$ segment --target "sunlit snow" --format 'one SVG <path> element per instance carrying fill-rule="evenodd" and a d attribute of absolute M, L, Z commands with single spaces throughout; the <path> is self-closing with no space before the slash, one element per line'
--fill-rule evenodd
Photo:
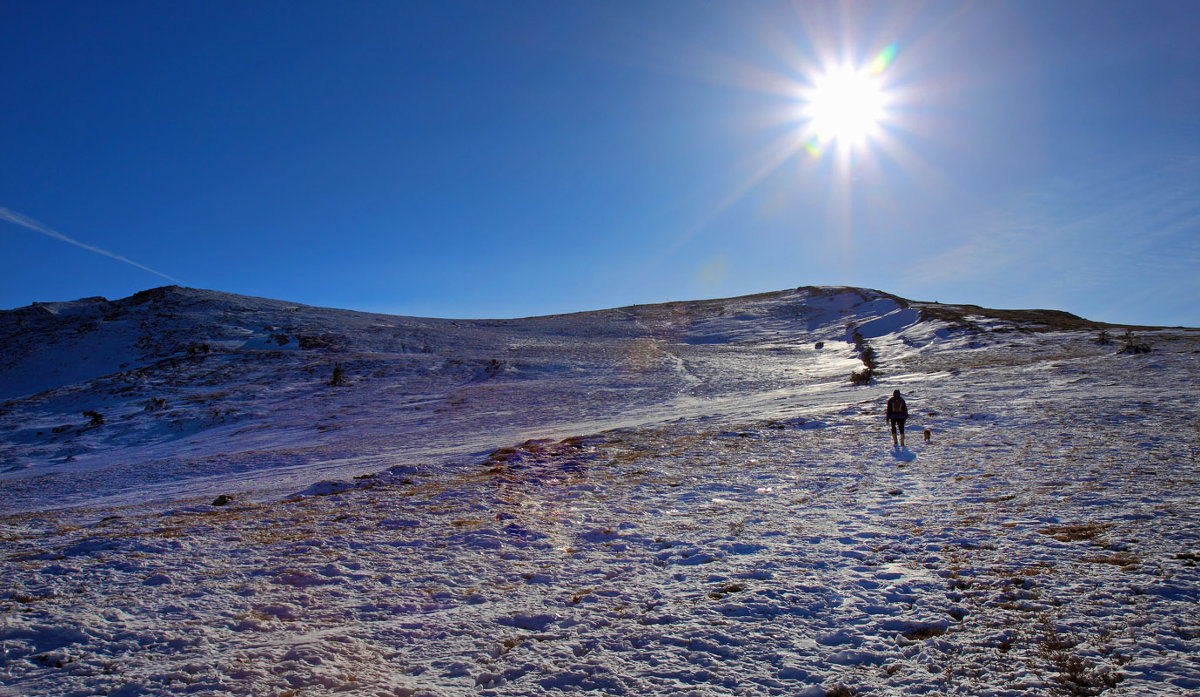
<path fill-rule="evenodd" d="M 1200 330 L 1134 328 L 1150 353 L 1121 353 L 1123 328 L 1105 327 L 1062 313 L 1005 311 L 912 302 L 873 290 L 825 288 L 518 320 L 455 321 L 373 315 L 169 286 L 112 302 L 100 298 L 0 311 L 0 695 L 533 695 L 575 693 L 642 695 L 1190 695 L 1200 688 L 1200 519 L 1197 476 Z M 883 421 L 883 402 L 896 388 L 910 403 L 907 448 L 893 449 Z M 851 386 L 848 374 L 862 367 L 855 333 L 877 353 L 879 374 L 869 386 Z"/>

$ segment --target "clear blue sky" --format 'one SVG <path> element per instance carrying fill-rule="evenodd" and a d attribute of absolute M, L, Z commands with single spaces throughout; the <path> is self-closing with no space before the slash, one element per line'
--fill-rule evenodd
<path fill-rule="evenodd" d="M 729 296 L 813 284 L 868 286 L 916 299 L 1007 307 L 1050 307 L 1113 322 L 1200 326 L 1200 2 L 835 3 L 654 1 L 354 2 L 52 2 L 11 0 L 0 5 L 0 308 L 97 295 L 115 298 L 169 283 L 346 308 L 441 317 L 514 317 L 674 300 Z M 889 99 L 879 136 L 852 151 L 833 143 L 805 149 L 802 107 L 815 76 L 838 60 L 862 67 L 890 45 L 895 56 L 875 78 Z"/>

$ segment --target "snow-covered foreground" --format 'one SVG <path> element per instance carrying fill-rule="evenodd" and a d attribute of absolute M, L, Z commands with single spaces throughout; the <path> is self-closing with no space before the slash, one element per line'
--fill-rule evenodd
<path fill-rule="evenodd" d="M 908 450 L 893 451 L 879 423 L 880 388 L 862 388 L 862 402 L 805 418 L 739 423 L 710 419 L 527 444 L 457 469 L 401 465 L 372 477 L 313 486 L 306 496 L 272 502 L 10 515 L 3 522 L 3 675 L 6 694 L 518 695 L 589 691 L 611 694 L 925 694 L 1002 695 L 1048 694 L 1187 695 L 1200 688 L 1200 515 L 1197 506 L 1196 336 L 1160 340 L 1158 353 L 1139 357 L 1109 355 L 1042 361 L 1028 345 L 993 351 L 988 365 L 964 365 L 958 373 L 909 374 L 914 427 L 934 429 L 930 444 L 911 434 Z"/>
<path fill-rule="evenodd" d="M 1200 385 L 1200 331 L 1143 331 L 1154 352 L 1121 356 L 1089 330 L 1028 333 L 981 318 L 960 329 L 873 300 L 876 309 L 853 316 L 881 357 L 882 381 L 853 388 L 844 375 L 854 364 L 840 310 L 787 341 L 786 327 L 768 326 L 749 340 L 730 331 L 754 322 L 714 318 L 640 349 L 641 371 L 565 377 L 585 354 L 540 329 L 538 341 L 568 357 L 538 380 L 473 380 L 441 398 L 463 402 L 406 432 L 484 443 L 468 426 L 479 417 L 491 438 L 535 415 L 558 435 L 472 456 L 459 449 L 440 461 L 364 427 L 344 426 L 318 453 L 346 452 L 348 462 L 306 461 L 280 442 L 253 455 L 271 473 L 271 454 L 293 466 L 294 496 L 281 496 L 235 467 L 224 481 L 210 463 L 188 480 L 189 460 L 165 461 L 173 496 L 113 496 L 113 461 L 142 449 L 95 453 L 96 468 L 41 467 L 27 449 L 48 447 L 30 434 L 8 448 L 27 464 L 0 483 L 20 496 L 0 521 L 0 695 L 531 695 L 573 692 L 636 695 L 1191 695 L 1200 689 L 1200 438 L 1194 398 Z M 628 413 L 571 420 L 593 398 L 570 393 L 571 380 L 613 385 Z M 893 450 L 880 414 L 891 389 L 903 389 L 912 411 L 907 449 Z M 403 418 L 386 411 L 387 391 L 363 391 L 356 423 Z M 96 485 L 102 506 L 54 495 L 53 487 Z M 61 395 L 45 394 L 11 405 L 12 413 L 33 414 Z M 623 419 L 633 425 L 591 431 L 565 429 Z M 818 353 L 795 342 L 842 336 Z M 137 485 L 137 462 L 129 462 L 116 482 Z M 221 485 L 235 497 L 226 506 L 211 505 Z M 52 506 L 30 509 L 39 492 Z"/>

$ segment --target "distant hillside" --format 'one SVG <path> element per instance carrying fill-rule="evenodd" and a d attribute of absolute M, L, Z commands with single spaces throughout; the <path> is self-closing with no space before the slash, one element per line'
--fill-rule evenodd
<path fill-rule="evenodd" d="M 153 465 L 165 483 L 233 468 L 254 473 L 354 453 L 364 471 L 397 449 L 413 457 L 445 460 L 535 436 L 569 434 L 709 415 L 769 414 L 795 402 L 795 390 L 837 393 L 850 389 L 849 376 L 857 371 L 864 385 L 937 366 L 932 356 L 961 347 L 976 349 L 1031 333 L 1096 330 L 1104 326 L 1059 311 L 1001 310 L 913 301 L 869 288 L 812 287 L 726 299 L 669 303 L 512 320 L 452 320 L 394 316 L 324 308 L 170 285 L 113 301 L 100 298 L 37 304 L 0 313 L 0 446 L 0 468 L 19 478 L 34 474 Z"/>

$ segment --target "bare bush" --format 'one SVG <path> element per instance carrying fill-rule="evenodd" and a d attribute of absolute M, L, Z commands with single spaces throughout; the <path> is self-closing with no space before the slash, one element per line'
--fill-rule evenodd
<path fill-rule="evenodd" d="M 1152 351 L 1151 346 L 1147 343 L 1139 341 L 1133 334 L 1131 330 L 1127 329 L 1123 338 L 1123 347 L 1119 353 L 1137 354 L 1148 353 Z"/>
<path fill-rule="evenodd" d="M 1035 652 L 1047 661 L 1056 673 L 1055 680 L 1058 693 L 1075 697 L 1095 697 L 1114 687 L 1125 678 L 1119 671 L 1106 672 L 1093 664 L 1074 650 L 1083 643 L 1081 638 L 1075 635 L 1065 636 L 1059 633 L 1050 618 L 1042 617 L 1042 633 Z"/>

